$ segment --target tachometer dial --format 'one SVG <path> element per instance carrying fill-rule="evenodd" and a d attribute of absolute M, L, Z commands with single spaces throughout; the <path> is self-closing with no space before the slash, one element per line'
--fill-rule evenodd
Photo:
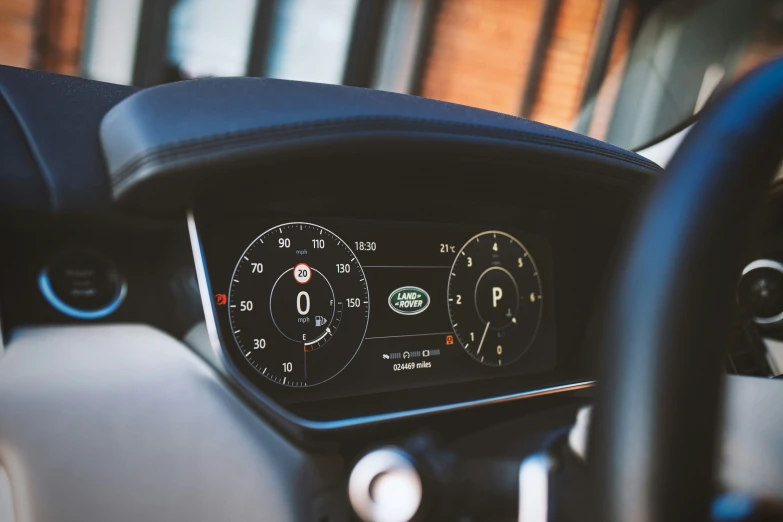
<path fill-rule="evenodd" d="M 511 235 L 498 231 L 487 231 L 471 238 L 458 253 L 452 266 L 448 284 L 448 307 L 453 329 L 463 348 L 475 360 L 490 366 L 504 366 L 512 363 L 521 357 L 535 338 L 541 319 L 543 298 L 540 277 L 533 258 L 523 244 Z"/>
<path fill-rule="evenodd" d="M 319 384 L 337 375 L 351 361 L 363 341 L 369 318 L 369 295 L 363 269 L 347 244 L 334 234 L 320 226 L 306 223 L 289 223 L 274 227 L 255 239 L 242 254 L 233 273 L 228 299 L 231 328 L 237 345 L 247 360 L 261 373 L 272 381 L 288 386 L 301 387 Z"/>

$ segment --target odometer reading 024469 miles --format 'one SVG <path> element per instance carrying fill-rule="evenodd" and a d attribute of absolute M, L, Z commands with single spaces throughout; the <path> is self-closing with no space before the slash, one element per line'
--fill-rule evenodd
<path fill-rule="evenodd" d="M 230 323 L 234 338 L 246 359 L 265 377 L 280 384 L 297 387 L 313 386 L 325 382 L 341 372 L 355 356 L 364 339 L 369 318 L 369 295 L 364 272 L 350 247 L 336 235 L 320 226 L 298 222 L 280 225 L 268 230 L 254 240 L 241 255 L 233 274 L 228 299 Z"/>

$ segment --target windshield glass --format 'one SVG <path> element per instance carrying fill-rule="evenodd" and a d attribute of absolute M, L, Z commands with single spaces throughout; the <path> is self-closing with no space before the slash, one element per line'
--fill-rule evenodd
<path fill-rule="evenodd" d="M 653 6 L 642 19 L 622 68 L 622 78 L 604 139 L 623 147 L 633 148 L 655 140 L 700 110 L 712 95 L 755 67 L 783 53 L 783 2 L 779 0 L 720 0 L 696 2 L 672 0 Z"/>
<path fill-rule="evenodd" d="M 214 76 L 257 76 L 351 85 L 418 95 L 513 114 L 583 133 L 628 148 L 637 148 L 670 132 L 700 109 L 713 94 L 759 64 L 783 53 L 783 0 L 60 0 L 49 2 L 20 0 L 0 9 L 0 63 L 83 76 L 109 82 L 148 86 L 184 79 Z"/>

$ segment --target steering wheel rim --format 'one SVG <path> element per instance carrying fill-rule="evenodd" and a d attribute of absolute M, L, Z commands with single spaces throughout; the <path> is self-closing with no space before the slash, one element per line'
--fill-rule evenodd
<path fill-rule="evenodd" d="M 611 293 L 603 339 L 602 370 L 592 437 L 594 519 L 602 522 L 639 521 L 693 522 L 710 520 L 710 506 L 715 490 L 715 462 L 721 399 L 721 358 L 733 312 L 733 297 L 751 229 L 783 154 L 783 59 L 776 60 L 748 75 L 708 108 L 683 142 L 654 190 L 639 220 Z"/>

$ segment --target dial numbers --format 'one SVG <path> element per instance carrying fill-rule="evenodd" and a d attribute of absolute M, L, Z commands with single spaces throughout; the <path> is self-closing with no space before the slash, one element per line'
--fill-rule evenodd
<path fill-rule="evenodd" d="M 255 239 L 240 257 L 233 274 L 228 297 L 229 320 L 235 341 L 247 361 L 258 371 L 273 382 L 292 387 L 312 386 L 327 381 L 342 371 L 355 355 L 363 341 L 369 318 L 369 294 L 362 267 L 347 244 L 331 232 L 319 226 L 307 223 L 288 223 L 276 226 Z"/>
<path fill-rule="evenodd" d="M 452 266 L 448 285 L 449 313 L 454 331 L 464 350 L 474 359 L 488 366 L 502 366 L 510 364 L 519 359 L 534 340 L 541 320 L 542 310 L 542 291 L 540 278 L 535 263 L 524 245 L 511 235 L 498 231 L 487 231 L 471 238 L 458 253 Z"/>

